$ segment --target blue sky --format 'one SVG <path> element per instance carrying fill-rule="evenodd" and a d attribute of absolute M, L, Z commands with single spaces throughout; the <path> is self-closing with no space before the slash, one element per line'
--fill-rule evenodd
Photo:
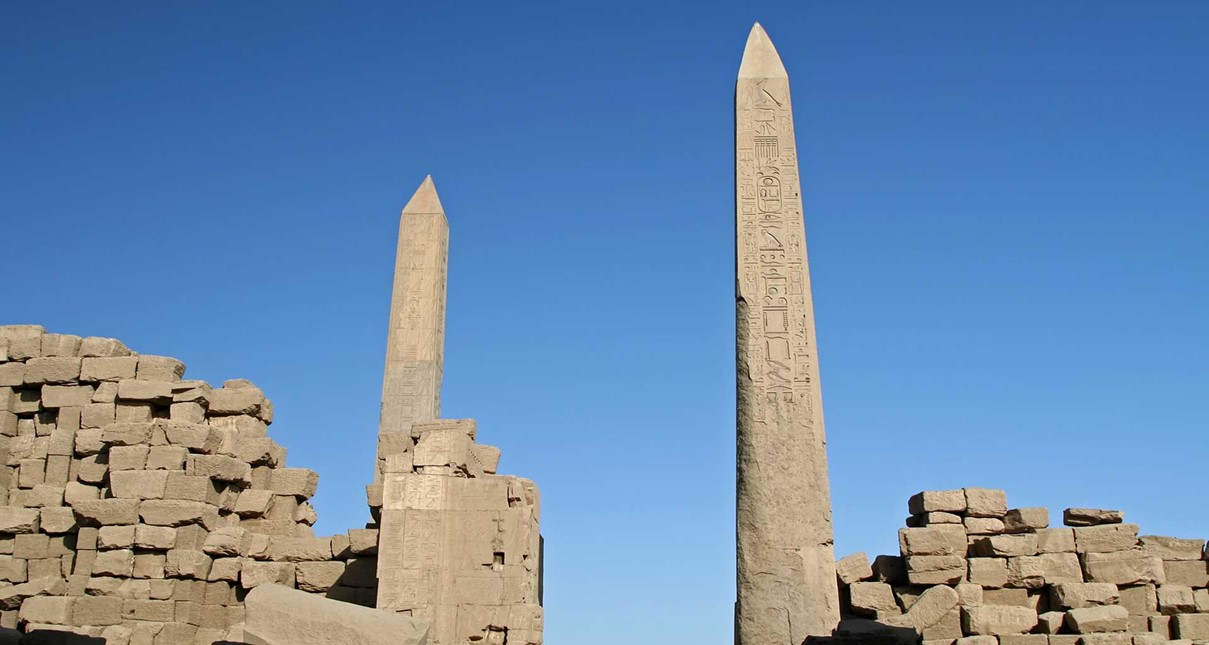
<path fill-rule="evenodd" d="M 1120 507 L 1148 533 L 1209 538 L 1204 502 L 1209 300 L 1209 130 L 1208 5 L 1201 2 L 1127 3 L 1085 0 L 1060 3 L 871 2 L 661 3 L 10 3 L 0 10 L 0 115 L 1 321 L 41 323 L 55 332 L 119 337 L 138 351 L 179 356 L 194 379 L 253 379 L 275 400 L 273 436 L 289 448 L 289 464 L 320 471 L 319 530 L 326 534 L 364 523 L 363 486 L 371 477 L 398 210 L 427 173 L 433 174 L 452 228 L 444 415 L 478 418 L 481 441 L 502 446 L 504 471 L 535 478 L 543 489 L 548 643 L 730 643 L 733 588 L 733 438 L 732 91 L 742 46 L 752 21 L 761 20 L 780 50 L 793 84 L 828 428 L 838 552 L 893 553 L 909 495 L 919 490 L 973 485 L 1006 488 L 1012 505 Z"/>

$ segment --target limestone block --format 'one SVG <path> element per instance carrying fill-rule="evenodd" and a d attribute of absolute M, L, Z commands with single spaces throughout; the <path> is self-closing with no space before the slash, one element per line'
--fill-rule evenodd
<path fill-rule="evenodd" d="M 72 604 L 72 624 L 79 626 L 88 625 L 119 625 L 122 621 L 122 606 L 123 602 L 122 598 L 103 596 L 86 596 L 75 598 Z"/>
<path fill-rule="evenodd" d="M 1066 613 L 1066 625 L 1071 631 L 1081 634 L 1103 632 L 1124 632 L 1128 626 L 1128 613 L 1125 608 L 1115 605 L 1087 607 L 1072 609 Z"/>
<path fill-rule="evenodd" d="M 1172 635 L 1179 639 L 1190 639 L 1197 641 L 1209 639 L 1209 614 L 1183 614 L 1172 617 Z"/>
<path fill-rule="evenodd" d="M 219 481 L 231 482 L 243 486 L 251 485 L 252 474 L 250 465 L 238 459 L 221 455 L 201 455 L 189 454 L 186 461 L 186 471 L 188 475 L 207 477 Z"/>
<path fill-rule="evenodd" d="M 1197 611 L 1197 607 L 1193 589 L 1187 586 L 1174 584 L 1165 584 L 1158 587 L 1157 592 L 1157 599 L 1159 611 L 1165 615 L 1171 615 L 1183 613 L 1192 613 Z"/>
<path fill-rule="evenodd" d="M 312 498 L 317 488 L 319 476 L 315 471 L 301 468 L 281 468 L 273 470 L 270 477 L 269 488 L 277 495 L 292 495 L 306 499 Z"/>
<path fill-rule="evenodd" d="M 1142 546 L 1142 550 L 1165 560 L 1197 560 L 1204 559 L 1204 551 L 1205 543 L 1198 539 L 1184 539 L 1161 536 L 1143 536 L 1139 539 Z"/>
<path fill-rule="evenodd" d="M 974 635 L 993 635 L 1019 634 L 1028 632 L 1035 627 L 1038 621 L 1038 616 L 1035 610 L 1023 607 L 1002 605 L 985 604 L 980 606 L 970 607 L 962 609 L 962 621 L 965 632 Z"/>
<path fill-rule="evenodd" d="M 38 510 L 27 508 L 18 508 L 11 506 L 0 506 L 0 533 L 15 534 L 36 533 L 40 526 L 39 520 L 40 514 Z"/>
<path fill-rule="evenodd" d="M 849 589 L 851 609 L 855 614 L 877 618 L 890 616 L 900 611 L 890 585 L 878 582 L 852 582 Z"/>
<path fill-rule="evenodd" d="M 122 524 L 134 524 L 138 523 L 140 501 L 135 499 L 111 499 L 81 500 L 76 501 L 72 507 L 79 520 L 88 525 L 100 526 Z"/>
<path fill-rule="evenodd" d="M 1163 560 L 1164 577 L 1155 581 L 1194 587 L 1209 587 L 1209 562 L 1202 560 Z"/>
<path fill-rule="evenodd" d="M 311 538 L 275 536 L 270 539 L 269 557 L 273 561 L 291 562 L 327 561 L 332 559 L 331 538 Z"/>
<path fill-rule="evenodd" d="M 1063 513 L 1063 519 L 1065 526 L 1080 527 L 1119 523 L 1123 522 L 1124 515 L 1122 511 L 1086 508 L 1066 508 Z"/>
<path fill-rule="evenodd" d="M 1158 614 L 1157 605 L 1157 591 L 1155 585 L 1151 584 L 1121 587 L 1119 590 L 1120 596 L 1119 606 L 1125 607 L 1130 615 L 1145 616 Z"/>
<path fill-rule="evenodd" d="M 140 524 L 135 527 L 133 545 L 140 549 L 158 551 L 165 551 L 173 548 L 175 545 L 177 529 L 171 527 L 155 526 Z"/>
<path fill-rule="evenodd" d="M 895 627 L 909 627 L 920 633 L 926 628 L 939 622 L 952 610 L 958 606 L 958 595 L 952 588 L 945 586 L 933 586 L 922 593 L 903 615 L 884 619 L 883 623 Z"/>
<path fill-rule="evenodd" d="M 927 527 L 899 529 L 899 535 L 900 553 L 904 556 L 929 555 L 937 556 L 948 555 L 965 556 L 967 546 L 965 529 L 955 525 L 939 525 Z"/>
<path fill-rule="evenodd" d="M 966 496 L 962 489 L 942 491 L 923 491 L 912 496 L 908 501 L 909 513 L 916 514 L 938 511 L 957 513 L 964 513 L 966 509 Z"/>
<path fill-rule="evenodd" d="M 1038 542 L 1038 551 L 1041 553 L 1049 553 L 1076 552 L 1076 547 L 1073 529 L 1069 528 L 1049 528 L 1037 530 Z"/>
<path fill-rule="evenodd" d="M 1164 582 L 1166 578 L 1162 560 L 1154 556 L 1147 555 L 1139 550 L 1104 553 L 1092 552 L 1083 554 L 1083 561 L 1085 576 L 1088 582 L 1102 582 L 1120 585 L 1140 584 L 1150 582 Z"/>
<path fill-rule="evenodd" d="M 1135 524 L 1116 523 L 1074 528 L 1076 546 L 1078 553 L 1126 551 L 1135 548 L 1138 543 L 1138 533 L 1139 527 Z"/>
<path fill-rule="evenodd" d="M 310 592 L 325 592 L 337 584 L 345 570 L 345 562 L 323 562 L 315 561 L 313 562 L 299 562 L 296 566 L 296 583 L 299 590 Z"/>
<path fill-rule="evenodd" d="M 260 585 L 247 595 L 244 639 L 251 645 L 322 645 L 330 643 L 357 643 L 361 645 L 423 645 L 427 642 L 428 626 L 421 621 L 404 616 L 339 602 L 276 585 Z"/>
<path fill-rule="evenodd" d="M 975 555 L 983 557 L 1012 557 L 1036 555 L 1038 551 L 1038 539 L 1036 534 L 1028 533 L 1018 533 L 986 536 L 977 538 L 972 541 L 970 552 Z"/>
<path fill-rule="evenodd" d="M 997 518 L 969 517 L 965 517 L 962 522 L 966 533 L 970 535 L 993 535 L 1005 532 L 1005 525 L 1003 521 Z"/>
<path fill-rule="evenodd" d="M 908 580 L 911 584 L 926 585 L 951 584 L 962 580 L 966 574 L 966 560 L 959 556 L 912 556 L 905 558 Z"/>
<path fill-rule="evenodd" d="M 172 398 L 172 388 L 168 382 L 136 379 L 124 379 L 118 382 L 117 400 L 145 401 L 163 404 L 171 403 Z"/>
<path fill-rule="evenodd" d="M 183 362 L 171 357 L 148 355 L 139 355 L 136 373 L 136 378 L 145 380 L 174 382 L 180 380 L 186 370 Z"/>
<path fill-rule="evenodd" d="M 1010 581 L 1010 572 L 1007 560 L 1002 558 L 984 558 L 974 557 L 968 559 L 969 573 L 968 578 L 969 582 L 988 588 L 997 588 L 1005 586 Z"/>
<path fill-rule="evenodd" d="M 80 374 L 81 359 L 77 357 L 35 357 L 28 360 L 25 364 L 23 379 L 24 383 L 33 385 L 48 384 L 65 384 L 74 382 L 79 378 Z"/>
<path fill-rule="evenodd" d="M 138 514 L 147 525 L 177 527 L 187 524 L 199 524 L 207 528 L 212 528 L 217 525 L 218 517 L 218 508 L 205 503 L 181 500 L 148 500 L 141 503 Z"/>
<path fill-rule="evenodd" d="M 240 586 L 244 589 L 253 589 L 262 585 L 271 584 L 284 585 L 288 587 L 294 587 L 296 578 L 295 564 L 290 562 L 263 562 L 247 560 L 243 563 L 240 574 Z"/>
<path fill-rule="evenodd" d="M 134 554 L 132 550 L 126 549 L 115 549 L 113 550 L 98 551 L 92 566 L 92 575 L 99 576 L 132 577 L 134 562 Z"/>
<path fill-rule="evenodd" d="M 88 406 L 95 391 L 92 385 L 44 385 L 41 389 L 41 403 L 43 408 L 56 408 L 79 407 Z"/>

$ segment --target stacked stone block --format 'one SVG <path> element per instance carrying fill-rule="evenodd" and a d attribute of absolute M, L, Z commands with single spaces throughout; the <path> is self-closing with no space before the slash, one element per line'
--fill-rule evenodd
<path fill-rule="evenodd" d="M 183 380 L 185 365 L 175 358 L 137 354 L 115 339 L 47 333 L 38 325 L 0 326 L 0 547 L 0 626 L 26 630 L 60 630 L 107 638 L 109 645 L 205 643 L 241 640 L 242 596 L 259 584 L 274 583 L 373 607 L 376 598 L 377 530 L 359 529 L 336 537 L 315 537 L 311 528 L 317 516 L 309 503 L 319 481 L 315 471 L 285 467 L 285 450 L 267 435 L 274 410 L 262 391 L 247 380 L 230 380 L 217 389 L 201 381 Z"/>
<path fill-rule="evenodd" d="M 1209 643 L 1209 561 L 1204 540 L 1139 535 L 1139 526 L 1125 522 L 1121 511 L 1078 508 L 1064 510 L 1064 527 L 1050 527 L 1046 508 L 1009 509 L 1004 491 L 975 488 L 922 492 L 910 498 L 907 527 L 899 530 L 900 555 L 877 557 L 872 564 L 860 552 L 837 562 L 844 620 L 840 632 L 879 633 L 863 622 L 873 620 L 885 627 L 880 638 L 923 642 L 928 645 L 1146 645 L 1161 643 Z"/>

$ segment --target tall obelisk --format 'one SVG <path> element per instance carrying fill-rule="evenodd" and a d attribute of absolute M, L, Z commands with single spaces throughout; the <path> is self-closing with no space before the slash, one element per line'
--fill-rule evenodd
<path fill-rule="evenodd" d="M 737 472 L 737 570 L 736 645 L 800 645 L 808 635 L 830 635 L 839 620 L 830 499 L 816 339 L 788 76 L 775 47 L 758 23 L 750 31 L 738 76 L 735 95 L 736 183 Z"/>
<path fill-rule="evenodd" d="M 410 446 L 410 429 L 415 422 L 439 418 L 443 359 L 449 226 L 430 175 L 423 182 L 402 210 L 398 237 L 380 417 L 378 459 L 375 481 L 380 483 L 386 457 Z"/>

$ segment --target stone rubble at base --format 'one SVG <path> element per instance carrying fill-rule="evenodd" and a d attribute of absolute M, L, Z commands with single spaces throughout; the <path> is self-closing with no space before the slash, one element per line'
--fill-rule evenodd
<path fill-rule="evenodd" d="M 1043 508 L 1009 509 L 1002 490 L 967 488 L 945 491 L 924 491 L 910 498 L 907 527 L 899 530 L 900 555 L 876 557 L 871 564 L 862 552 L 842 558 L 836 563 L 843 616 L 835 636 L 810 641 L 820 643 L 916 643 L 931 645 L 1151 645 L 1162 643 L 1209 644 L 1209 561 L 1204 540 L 1140 535 L 1138 525 L 1126 523 L 1121 511 L 1096 509 L 1066 509 L 1064 527 L 1049 528 L 1049 512 Z"/>

